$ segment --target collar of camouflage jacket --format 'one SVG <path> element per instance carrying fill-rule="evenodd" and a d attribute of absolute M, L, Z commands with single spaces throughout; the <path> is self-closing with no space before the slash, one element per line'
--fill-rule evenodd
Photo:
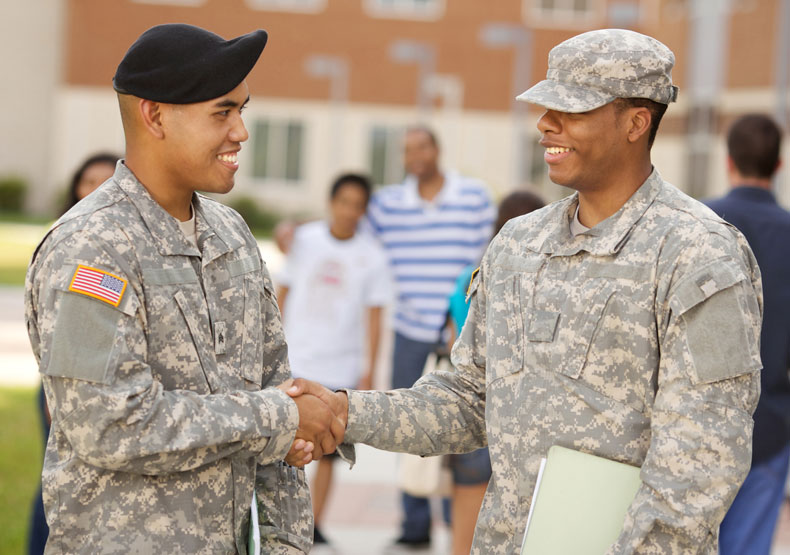
<path fill-rule="evenodd" d="M 231 232 L 227 222 L 223 222 L 220 215 L 212 207 L 216 208 L 220 204 L 196 192 L 193 196 L 193 204 L 196 214 L 196 229 L 198 241 L 202 254 L 203 266 L 229 252 L 241 248 L 244 244 L 243 238 Z"/>
<path fill-rule="evenodd" d="M 663 181 L 655 167 L 650 175 L 640 187 L 616 213 L 584 233 L 573 236 L 570 229 L 570 224 L 578 204 L 578 192 L 555 204 L 546 215 L 546 225 L 542 227 L 544 231 L 527 240 L 527 247 L 534 251 L 561 256 L 571 256 L 581 251 L 603 256 L 616 254 L 627 241 L 628 237 L 640 219 L 655 200 L 661 189 Z"/>
<path fill-rule="evenodd" d="M 157 240 L 157 247 L 161 255 L 173 255 L 200 256 L 203 250 L 204 263 L 241 246 L 233 237 L 217 232 L 223 227 L 213 212 L 205 209 L 206 199 L 197 194 L 193 194 L 193 205 L 195 209 L 196 229 L 200 250 L 190 243 L 179 227 L 177 220 L 163 209 L 151 196 L 126 165 L 119 161 L 113 179 L 125 193 L 138 210 L 148 229 Z"/>

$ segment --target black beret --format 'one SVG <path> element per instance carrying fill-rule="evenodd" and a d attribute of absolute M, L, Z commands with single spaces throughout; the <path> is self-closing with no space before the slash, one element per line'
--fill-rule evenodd
<path fill-rule="evenodd" d="M 215 34 L 195 26 L 184 24 L 161 24 L 153 27 L 144 32 L 129 49 L 120 63 L 113 79 L 113 87 L 117 92 L 163 103 L 184 104 L 206 101 L 222 96 L 237 87 L 253 68 L 266 44 L 268 36 L 265 30 L 258 30 L 227 41 Z"/>

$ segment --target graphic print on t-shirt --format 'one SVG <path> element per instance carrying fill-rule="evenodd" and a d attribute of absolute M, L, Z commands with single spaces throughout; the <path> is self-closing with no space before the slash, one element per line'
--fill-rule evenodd
<path fill-rule="evenodd" d="M 314 268 L 314 274 L 311 279 L 310 296 L 310 306 L 315 318 L 326 318 L 331 319 L 336 312 L 338 299 L 345 299 L 347 282 L 346 267 L 342 262 L 329 258 L 318 262 Z"/>

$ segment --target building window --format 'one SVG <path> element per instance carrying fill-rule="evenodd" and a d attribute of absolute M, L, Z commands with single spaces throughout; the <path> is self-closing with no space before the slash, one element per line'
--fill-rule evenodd
<path fill-rule="evenodd" d="M 445 0 L 363 0 L 367 13 L 373 17 L 407 19 L 432 20 L 438 19 L 444 14 L 444 6 Z"/>
<path fill-rule="evenodd" d="M 530 21 L 552 25 L 562 25 L 580 23 L 589 23 L 599 15 L 600 0 L 524 0 L 524 10 Z"/>
<path fill-rule="evenodd" d="M 276 11 L 317 13 L 324 10 L 326 4 L 326 0 L 245 0 L 245 3 L 252 9 L 264 11 Z"/>
<path fill-rule="evenodd" d="M 369 141 L 370 147 L 369 162 L 370 174 L 374 184 L 381 185 L 397 183 L 403 180 L 405 172 L 403 162 L 403 139 L 404 129 L 400 127 L 375 126 L 370 130 Z"/>
<path fill-rule="evenodd" d="M 289 182 L 300 181 L 303 173 L 302 168 L 304 133 L 304 127 L 302 123 L 288 120 L 257 120 L 253 128 L 253 178 L 279 180 Z"/>
<path fill-rule="evenodd" d="M 695 9 L 700 11 L 700 17 L 706 17 L 709 13 L 709 7 L 702 3 L 697 5 L 691 0 L 666 0 L 661 5 L 664 14 L 669 22 L 692 19 Z M 729 3 L 721 6 L 714 6 L 718 9 L 725 10 L 725 13 L 749 13 L 754 11 L 758 8 L 759 0 L 729 0 Z"/>

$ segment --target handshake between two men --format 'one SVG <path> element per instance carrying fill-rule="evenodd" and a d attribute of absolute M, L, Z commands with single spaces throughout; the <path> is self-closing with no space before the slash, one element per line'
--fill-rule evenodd
<path fill-rule="evenodd" d="M 297 406 L 299 415 L 299 423 L 294 442 L 284 461 L 293 466 L 302 467 L 314 460 L 320 459 L 323 455 L 331 453 L 342 443 L 348 419 L 348 398 L 344 392 L 333 392 L 318 383 L 299 378 L 283 382 L 277 387 L 292 397 Z"/>

